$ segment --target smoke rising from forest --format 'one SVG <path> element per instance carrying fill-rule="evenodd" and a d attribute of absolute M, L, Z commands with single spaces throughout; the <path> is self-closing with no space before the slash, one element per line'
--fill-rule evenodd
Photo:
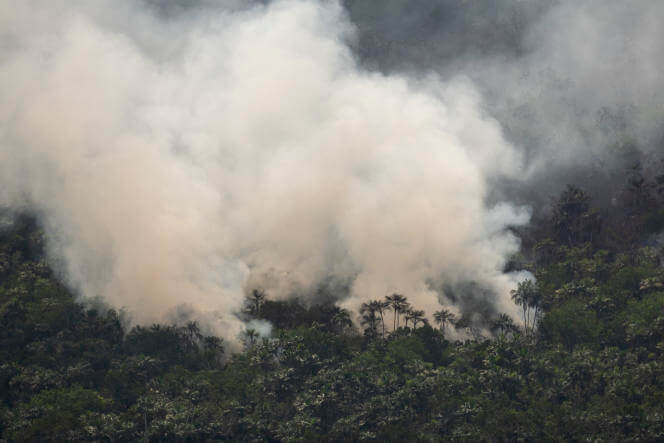
<path fill-rule="evenodd" d="M 512 198 L 525 194 L 530 199 L 545 203 L 570 181 L 582 184 L 598 195 L 611 195 L 625 168 L 640 160 L 646 165 L 653 154 L 664 152 L 664 78 L 661 61 L 664 57 L 664 30 L 660 25 L 664 4 L 656 0 L 644 0 L 635 2 L 550 0 L 523 1 L 517 0 L 477 1 L 435 0 L 418 2 L 417 8 L 401 0 L 345 0 L 353 20 L 361 31 L 358 51 L 369 65 L 384 72 L 405 72 L 414 75 L 435 71 L 446 77 L 463 74 L 471 78 L 483 97 L 487 112 L 499 121 L 507 139 L 525 156 L 527 187 L 520 182 L 506 194 Z M 505 197 L 506 188 L 498 187 L 497 192 Z"/>
<path fill-rule="evenodd" d="M 38 212 L 49 237 L 52 259 L 82 297 L 101 296 L 115 307 L 126 307 L 136 322 L 158 321 L 184 304 L 227 338 L 235 338 L 243 326 L 236 316 L 246 291 L 258 286 L 274 297 L 311 293 L 325 279 L 343 282 L 350 288 L 341 305 L 355 309 L 364 301 L 398 291 L 430 314 L 442 305 L 464 303 L 436 288 L 473 282 L 485 289 L 495 310 L 517 315 L 508 295 L 517 276 L 502 274 L 506 261 L 518 248 L 518 240 L 505 228 L 528 223 L 528 209 L 490 197 L 499 181 L 519 182 L 554 164 L 562 171 L 581 153 L 603 152 L 607 138 L 593 129 L 604 114 L 610 131 L 620 126 L 639 145 L 654 146 L 658 140 L 663 76 L 649 60 L 662 52 L 661 30 L 654 22 L 662 7 L 651 1 L 630 9 L 617 1 L 576 7 L 566 1 L 516 14 L 524 20 L 506 43 L 485 53 L 473 47 L 472 36 L 469 48 L 448 48 L 436 57 L 435 33 L 416 44 L 392 44 L 382 53 L 366 41 L 366 33 L 405 30 L 397 22 L 379 22 L 372 31 L 354 5 L 312 0 L 288 0 L 260 3 L 204 1 L 196 7 L 180 7 L 178 2 L 88 1 L 28 1 L 0 6 L 0 205 Z M 413 24 L 425 16 L 427 2 L 414 9 Z M 518 12 L 520 2 L 501 2 Z M 449 8 L 470 8 L 448 0 Z"/>

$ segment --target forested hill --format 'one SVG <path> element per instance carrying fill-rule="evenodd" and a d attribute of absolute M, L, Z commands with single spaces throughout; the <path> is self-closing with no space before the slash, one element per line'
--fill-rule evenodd
<path fill-rule="evenodd" d="M 245 316 L 269 320 L 274 327 L 269 340 L 251 329 L 244 335 L 245 351 L 230 356 L 219 338 L 203 336 L 197 323 L 123 328 L 122 314 L 90 303 L 80 304 L 57 278 L 44 259 L 45 238 L 34 218 L 20 215 L 0 235 L 0 431 L 3 441 L 310 441 L 568 440 L 655 441 L 664 439 L 664 252 L 660 234 L 664 226 L 664 175 L 644 177 L 636 167 L 626 175 L 624 189 L 609 208 L 593 208 L 593 197 L 571 185 L 528 228 L 518 232 L 524 246 L 509 266 L 533 272 L 536 281 L 524 281 L 512 295 L 530 321 L 519 325 L 498 314 L 484 323 L 487 339 L 467 317 L 456 317 L 449 312 L 423 313 L 408 305 L 408 293 L 363 305 L 361 330 L 349 321 L 353 314 L 331 305 L 306 306 L 295 300 L 274 302 L 257 288 L 247 300 Z M 475 337 L 462 341 L 447 341 L 452 336 Z M 425 313 L 437 320 L 429 326 Z"/>

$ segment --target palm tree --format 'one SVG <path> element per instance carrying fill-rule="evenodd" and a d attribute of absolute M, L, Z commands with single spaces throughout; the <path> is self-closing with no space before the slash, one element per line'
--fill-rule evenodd
<path fill-rule="evenodd" d="M 514 302 L 522 308 L 524 325 L 524 332 L 527 334 L 530 325 L 531 332 L 533 330 L 539 314 L 539 307 L 541 295 L 538 287 L 532 280 L 528 279 L 518 283 L 517 289 L 511 291 L 511 297 Z M 532 319 L 531 318 L 531 312 L 533 312 Z"/>
<path fill-rule="evenodd" d="M 434 318 L 435 322 L 439 325 L 440 330 L 444 335 L 447 325 L 453 325 L 456 319 L 456 317 L 452 312 L 447 309 L 443 309 L 434 313 Z"/>
<path fill-rule="evenodd" d="M 532 287 L 529 293 L 528 298 L 528 303 L 529 309 L 533 311 L 531 323 L 531 332 L 534 332 L 534 329 L 541 315 L 540 308 L 542 300 L 542 295 L 538 286 L 537 283 L 532 283 Z"/>
<path fill-rule="evenodd" d="M 365 333 L 368 331 L 371 336 L 375 335 L 377 331 L 376 325 L 377 321 L 376 312 L 376 305 L 372 302 L 367 303 L 363 303 L 361 306 L 359 311 L 361 315 L 361 324 L 367 326 Z"/>
<path fill-rule="evenodd" d="M 189 351 L 197 349 L 199 344 L 203 338 L 203 336 L 200 332 L 200 329 L 196 321 L 188 321 L 184 327 L 179 328 L 180 333 L 184 339 L 184 346 L 188 348 Z"/>
<path fill-rule="evenodd" d="M 513 333 L 518 330 L 511 317 L 503 313 L 496 319 L 492 323 L 490 328 L 493 333 L 500 332 L 501 336 L 511 332 Z"/>
<path fill-rule="evenodd" d="M 248 301 L 250 305 L 249 310 L 250 314 L 256 317 L 260 315 L 260 311 L 265 299 L 266 295 L 264 291 L 258 289 L 254 289 L 251 294 L 248 298 Z"/>
<path fill-rule="evenodd" d="M 385 298 L 385 303 L 387 304 L 388 308 L 389 309 L 393 310 L 394 314 L 393 320 L 393 332 L 396 328 L 397 304 L 396 298 L 399 294 L 394 294 L 392 295 L 387 295 Z"/>
<path fill-rule="evenodd" d="M 346 328 L 352 326 L 352 321 L 350 317 L 350 313 L 345 309 L 340 308 L 336 308 L 336 311 L 331 320 L 332 325 L 338 329 L 338 331 L 342 331 Z"/>
<path fill-rule="evenodd" d="M 425 316 L 425 312 L 422 310 L 409 310 L 409 316 L 413 323 L 413 329 L 417 328 L 418 323 L 422 322 L 420 323 L 426 324 L 427 320 Z"/>
<path fill-rule="evenodd" d="M 408 324 L 412 317 L 413 310 L 409 308 L 408 308 L 403 312 L 404 316 L 405 323 L 403 327 L 408 328 Z"/>
<path fill-rule="evenodd" d="M 395 293 L 390 296 L 386 296 L 386 302 L 391 310 L 393 310 L 394 314 L 394 320 L 393 331 L 397 329 L 399 325 L 399 317 L 400 313 L 404 312 L 408 309 L 409 304 L 406 297 L 400 294 Z"/>
<path fill-rule="evenodd" d="M 253 347 L 256 343 L 259 335 L 257 331 L 256 330 L 252 328 L 247 328 L 244 333 L 246 340 L 245 345 L 249 348 Z"/>
<path fill-rule="evenodd" d="M 409 311 L 411 309 L 411 305 L 410 304 L 405 296 L 402 296 L 402 299 L 400 300 L 399 309 L 399 314 L 397 318 L 397 329 L 399 326 L 399 324 L 401 313 L 405 313 Z"/>
<path fill-rule="evenodd" d="M 184 329 L 189 338 L 193 342 L 197 342 L 201 340 L 204 336 L 200 333 L 200 329 L 196 321 L 190 321 L 185 325 Z"/>
<path fill-rule="evenodd" d="M 382 336 L 384 339 L 385 333 L 384 311 L 389 308 L 388 302 L 384 301 L 376 300 L 372 300 L 369 304 L 375 312 L 379 314 L 382 328 Z"/>

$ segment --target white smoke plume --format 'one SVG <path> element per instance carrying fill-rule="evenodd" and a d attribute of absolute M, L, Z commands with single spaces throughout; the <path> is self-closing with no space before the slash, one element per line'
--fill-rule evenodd
<path fill-rule="evenodd" d="M 515 313 L 509 298 L 511 277 L 500 273 L 507 256 L 518 248 L 518 241 L 505 231 L 506 226 L 528 222 L 528 212 L 505 205 L 486 208 L 487 178 L 520 175 L 521 158 L 505 140 L 498 124 L 485 113 L 482 101 L 472 84 L 465 78 L 412 80 L 400 75 L 387 76 L 360 69 L 347 45 L 355 33 L 341 6 L 331 1 L 285 0 L 262 5 L 219 4 L 214 8 L 173 17 L 162 17 L 130 0 L 96 1 L 29 0 L 0 3 L 0 204 L 38 211 L 49 234 L 52 258 L 62 265 L 70 285 L 84 297 L 103 296 L 111 305 L 127 308 L 136 322 L 156 321 L 181 304 L 213 317 L 217 332 L 233 340 L 243 326 L 236 316 L 248 286 L 260 286 L 272 296 L 286 297 L 292 290 L 310 288 L 329 275 L 352 281 L 351 293 L 342 305 L 356 309 L 361 302 L 399 291 L 431 315 L 442 300 L 430 287 L 430 281 L 474 280 L 496 291 L 499 310 Z"/>

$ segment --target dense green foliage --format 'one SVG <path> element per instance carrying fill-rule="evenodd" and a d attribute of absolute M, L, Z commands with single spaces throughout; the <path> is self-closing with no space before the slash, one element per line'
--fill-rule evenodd
<path fill-rule="evenodd" d="M 0 233 L 0 436 L 9 441 L 122 440 L 169 441 L 231 440 L 250 441 L 377 441 L 500 440 L 663 440 L 664 428 L 664 250 L 654 237 L 664 226 L 660 176 L 650 183 L 631 173 L 617 210 L 593 210 L 591 198 L 578 188 L 569 187 L 533 226 L 519 233 L 525 246 L 515 261 L 535 275 L 537 283 L 525 281 L 512 294 L 527 321 L 518 325 L 505 315 L 495 317 L 482 331 L 491 338 L 479 337 L 467 321 L 443 310 L 432 315 L 436 323 L 429 326 L 422 312 L 408 306 L 406 293 L 366 303 L 360 313 L 362 332 L 352 325 L 351 314 L 331 304 L 306 306 L 296 300 L 274 302 L 258 289 L 248 297 L 245 316 L 269 320 L 275 327 L 271 338 L 263 339 L 253 330 L 246 332 L 244 352 L 225 356 L 222 340 L 203 336 L 197 324 L 124 328 L 123 316 L 116 311 L 77 302 L 44 261 L 44 237 L 31 217 L 21 217 Z M 456 325 L 458 336 L 476 337 L 463 341 L 448 341 Z"/>

